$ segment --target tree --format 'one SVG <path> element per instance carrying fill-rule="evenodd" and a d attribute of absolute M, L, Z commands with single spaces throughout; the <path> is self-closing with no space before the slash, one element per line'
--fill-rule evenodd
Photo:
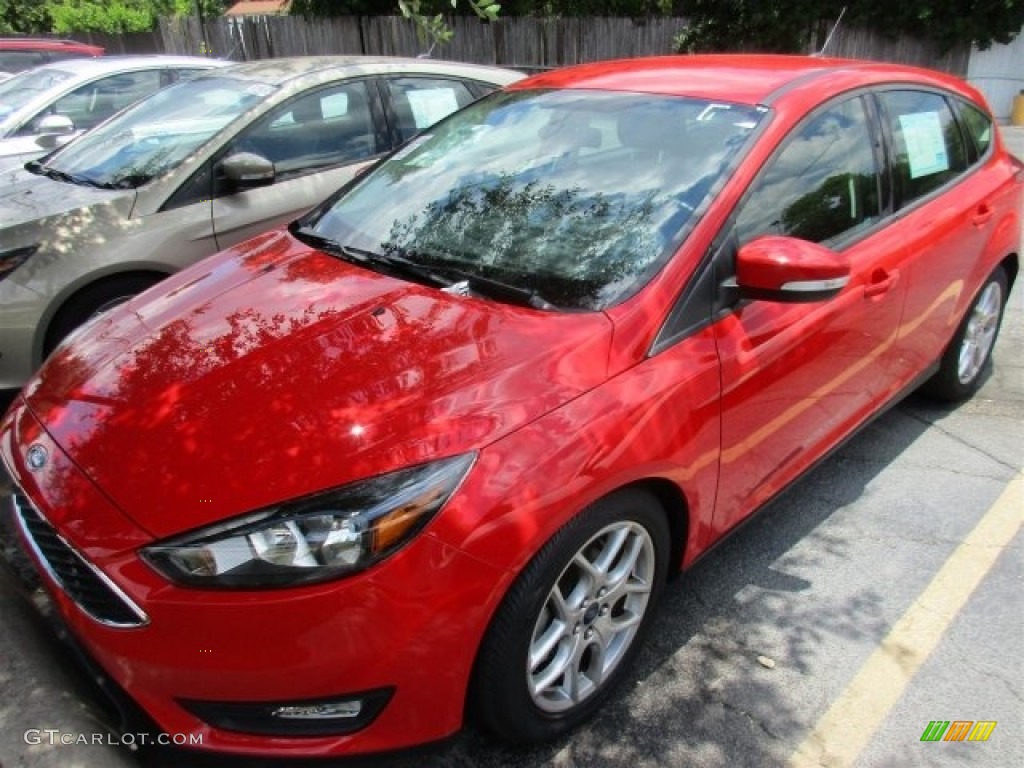
<path fill-rule="evenodd" d="M 459 0 L 397 0 L 397 8 L 402 15 L 414 23 L 421 40 L 429 40 L 434 44 L 449 42 L 453 33 L 445 21 L 445 12 L 459 12 Z M 307 16 L 362 15 L 389 15 L 394 13 L 396 7 L 393 0 L 294 0 L 291 9 L 291 13 Z M 494 21 L 502 7 L 497 0 L 465 0 L 462 10 L 468 9 L 484 20 Z"/>
<path fill-rule="evenodd" d="M 0 0 L 0 34 L 34 34 L 52 32 L 66 34 L 82 31 L 100 31 L 110 33 L 134 32 L 152 29 L 160 16 L 196 14 L 197 0 Z M 203 13 L 207 18 L 219 15 L 224 11 L 225 0 L 198 0 Z"/>
<path fill-rule="evenodd" d="M 65 34 L 77 31 L 99 31 L 109 33 L 119 33 L 145 31 L 153 28 L 156 21 L 153 4 L 148 2 L 134 2 L 130 0 L 63 0 L 49 7 L 54 32 Z"/>
<path fill-rule="evenodd" d="M 0 34 L 30 34 L 50 31 L 52 24 L 47 3 L 41 3 L 37 0 L 0 0 Z"/>
<path fill-rule="evenodd" d="M 864 26 L 895 37 L 902 34 L 932 39 L 944 49 L 963 44 L 974 44 L 983 49 L 993 44 L 1010 42 L 1024 26 L 1024 4 L 1018 0 L 904 0 L 900 3 L 879 3 L 875 0 L 689 0 L 683 4 L 683 12 L 691 24 L 676 40 L 677 50 L 687 52 L 745 50 L 800 52 L 806 50 L 812 32 L 820 21 L 834 21 L 846 7 L 843 23 Z"/>

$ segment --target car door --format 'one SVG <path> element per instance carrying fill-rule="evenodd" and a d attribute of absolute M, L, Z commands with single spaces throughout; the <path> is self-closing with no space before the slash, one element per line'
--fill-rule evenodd
<path fill-rule="evenodd" d="M 969 164 L 968 137 L 964 136 L 946 95 L 938 92 L 895 88 L 878 93 L 893 166 L 897 212 L 894 227 L 899 229 L 909 255 L 907 304 L 900 336 L 902 357 L 906 364 L 905 377 L 909 378 L 940 358 L 959 321 L 958 311 L 970 297 L 964 296 L 965 278 L 971 276 L 1001 216 L 995 215 L 1000 206 L 998 182 L 992 174 L 966 174 Z"/>
<path fill-rule="evenodd" d="M 333 84 L 301 94 L 280 105 L 240 132 L 221 154 L 219 159 L 243 152 L 259 155 L 272 162 L 275 170 L 273 183 L 262 187 L 240 190 L 233 188 L 214 163 L 214 188 L 212 218 L 218 248 L 222 249 L 293 219 L 324 199 L 353 177 L 356 172 L 390 148 L 385 124 L 372 80 L 358 79 Z"/>
<path fill-rule="evenodd" d="M 784 235 L 817 242 L 842 253 L 850 260 L 851 280 L 832 300 L 795 304 L 758 300 L 739 302 L 714 325 L 721 368 L 722 450 L 714 526 L 720 534 L 789 483 L 864 419 L 885 396 L 895 368 L 894 357 L 905 289 L 904 248 L 891 230 L 881 225 L 886 208 L 877 125 L 869 102 L 862 95 L 835 100 L 811 114 L 782 143 L 741 201 L 729 229 L 723 234 L 715 261 L 720 282 L 731 278 L 737 248 L 761 235 Z"/>

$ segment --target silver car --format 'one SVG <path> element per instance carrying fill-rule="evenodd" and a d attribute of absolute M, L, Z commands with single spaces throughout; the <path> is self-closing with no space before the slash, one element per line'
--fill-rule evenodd
<path fill-rule="evenodd" d="M 327 57 L 267 60 L 217 70 L 159 91 L 48 157 L 0 177 L 0 389 L 19 387 L 63 338 L 90 317 L 138 293 L 190 263 L 288 221 L 334 192 L 365 166 L 456 109 L 524 76 L 510 70 L 418 59 Z"/>
<path fill-rule="evenodd" d="M 180 80 L 211 68 L 227 66 L 232 63 L 197 57 L 150 55 L 67 60 L 27 70 L 0 82 L 0 170 L 14 167 L 45 154 L 138 100 Z"/>

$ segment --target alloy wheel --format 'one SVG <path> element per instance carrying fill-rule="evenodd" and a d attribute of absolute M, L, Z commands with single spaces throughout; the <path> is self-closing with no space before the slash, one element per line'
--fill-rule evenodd
<path fill-rule="evenodd" d="M 976 378 L 987 359 L 996 338 L 1002 305 L 1002 291 L 999 283 L 994 281 L 989 283 L 972 308 L 960 347 L 957 372 L 959 381 L 964 385 Z"/>
<path fill-rule="evenodd" d="M 608 525 L 591 538 L 577 552 L 549 592 L 533 628 L 527 662 L 527 687 L 533 702 L 541 710 L 551 713 L 563 712 L 581 703 L 598 691 L 625 656 L 635 637 L 650 603 L 656 570 L 655 546 L 648 531 L 637 523 L 625 521 Z"/>

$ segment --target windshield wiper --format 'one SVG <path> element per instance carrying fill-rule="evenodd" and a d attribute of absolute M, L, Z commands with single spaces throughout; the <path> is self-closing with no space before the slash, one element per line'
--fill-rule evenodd
<path fill-rule="evenodd" d="M 306 244 L 325 252 L 363 266 L 374 265 L 399 277 L 413 278 L 418 282 L 439 286 L 456 295 L 465 295 L 473 293 L 503 302 L 549 311 L 559 309 L 534 290 L 505 283 L 495 279 L 474 274 L 446 264 L 425 264 L 394 253 L 380 253 L 339 243 L 323 236 L 306 227 L 290 227 L 291 233 Z M 468 291 L 458 290 L 464 286 Z"/>
<path fill-rule="evenodd" d="M 561 309 L 548 301 L 538 292 L 530 288 L 513 285 L 496 279 L 469 272 L 453 265 L 445 264 L 435 265 L 427 267 L 436 273 L 451 278 L 453 282 L 449 287 L 453 293 L 462 293 L 458 288 L 463 284 L 470 293 L 474 293 L 503 302 L 548 311 Z"/>
<path fill-rule="evenodd" d="M 375 266 L 379 272 L 382 266 L 386 272 L 398 277 L 411 278 L 419 282 L 448 288 L 450 282 L 431 268 L 414 262 L 397 255 L 379 253 L 338 243 L 317 233 L 306 227 L 290 227 L 291 233 L 298 239 L 314 248 L 364 267 Z"/>
<path fill-rule="evenodd" d="M 65 172 L 47 166 L 37 161 L 30 161 L 24 165 L 26 170 L 37 175 L 41 175 L 56 181 L 97 188 L 109 188 L 86 177 Z"/>
<path fill-rule="evenodd" d="M 142 174 L 132 174 L 111 182 L 95 182 L 95 185 L 101 188 L 114 190 L 135 189 L 149 182 L 153 177 L 152 175 Z"/>
<path fill-rule="evenodd" d="M 457 274 L 461 276 L 471 292 L 479 294 L 496 300 L 541 310 L 550 311 L 559 309 L 556 305 L 552 304 L 536 291 L 529 288 L 512 285 L 492 278 L 471 274 L 455 268 L 446 268 L 442 271 L 451 274 Z"/>

